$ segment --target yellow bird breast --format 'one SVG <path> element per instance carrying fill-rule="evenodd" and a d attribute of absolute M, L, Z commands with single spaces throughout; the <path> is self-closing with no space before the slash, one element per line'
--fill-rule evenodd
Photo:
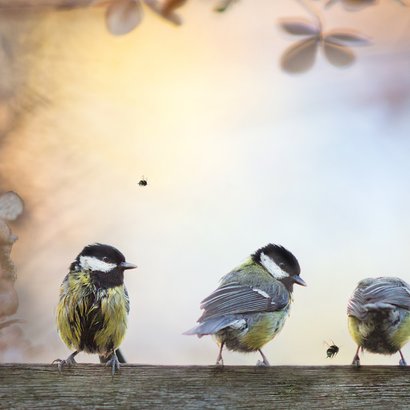
<path fill-rule="evenodd" d="M 88 274 L 78 272 L 67 276 L 61 287 L 60 299 L 57 309 L 57 324 L 61 339 L 71 349 L 105 355 L 118 348 L 124 337 L 127 326 L 127 316 L 129 309 L 129 300 L 124 285 L 111 288 L 96 288 L 92 283 Z"/>
<path fill-rule="evenodd" d="M 245 345 L 248 349 L 252 351 L 257 350 L 261 348 L 270 341 L 280 332 L 283 327 L 285 322 L 288 315 L 287 312 L 279 311 L 281 312 L 266 313 L 261 315 L 260 319 L 255 322 L 250 328 L 246 334 L 242 337 L 240 341 L 241 345 Z"/>

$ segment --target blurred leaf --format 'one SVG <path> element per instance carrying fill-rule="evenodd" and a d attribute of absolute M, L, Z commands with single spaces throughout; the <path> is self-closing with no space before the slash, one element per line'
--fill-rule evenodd
<path fill-rule="evenodd" d="M 330 63 L 335 66 L 340 67 L 346 67 L 352 64 L 355 60 L 355 56 L 352 50 L 346 47 L 329 43 L 325 41 L 323 46 L 325 55 Z"/>
<path fill-rule="evenodd" d="M 346 11 L 352 11 L 352 12 L 361 10 L 362 9 L 369 6 L 376 5 L 378 2 L 378 0 L 329 0 L 325 6 L 325 7 L 329 7 L 336 3 L 341 3 L 341 4 Z"/>
<path fill-rule="evenodd" d="M 162 11 L 164 14 L 168 14 L 172 12 L 176 9 L 184 5 L 187 1 L 188 0 L 165 0 L 162 7 Z"/>
<path fill-rule="evenodd" d="M 221 1 L 214 9 L 215 12 L 223 13 L 224 12 L 235 2 L 239 1 L 237 0 L 223 0 L 225 1 Z"/>
<path fill-rule="evenodd" d="M 327 33 L 324 39 L 326 43 L 327 42 L 342 46 L 346 44 L 354 46 L 366 46 L 371 44 L 371 40 L 369 38 L 362 35 L 358 33 L 350 32 L 336 32 L 334 31 Z"/>
<path fill-rule="evenodd" d="M 304 72 L 308 70 L 313 66 L 315 59 L 317 51 L 319 41 L 319 37 L 315 36 L 301 41 L 289 47 L 284 53 L 281 59 L 281 65 L 282 69 L 290 73 L 299 73 Z"/>
<path fill-rule="evenodd" d="M 114 35 L 123 35 L 130 32 L 139 25 L 142 20 L 143 14 L 142 8 L 139 0 L 116 0 L 106 9 L 106 25 L 109 32 Z"/>
<path fill-rule="evenodd" d="M 182 21 L 180 17 L 175 13 L 171 12 L 167 13 L 164 13 L 163 10 L 162 5 L 156 0 L 144 0 L 144 2 L 150 9 L 163 18 L 167 20 L 176 25 L 181 25 Z"/>
<path fill-rule="evenodd" d="M 23 200 L 21 199 L 19 195 L 12 191 L 10 191 L 5 193 L 0 196 L 0 218 L 6 220 L 11 221 L 16 219 L 23 212 L 24 206 Z"/>
<path fill-rule="evenodd" d="M 280 19 L 279 24 L 282 29 L 288 33 L 295 35 L 318 35 L 320 31 L 320 27 L 307 20 L 303 19 L 297 19 L 299 20 L 294 19 L 290 20 L 291 19 Z"/>

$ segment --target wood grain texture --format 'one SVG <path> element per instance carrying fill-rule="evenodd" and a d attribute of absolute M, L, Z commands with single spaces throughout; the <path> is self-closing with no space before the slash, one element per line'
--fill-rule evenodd
<path fill-rule="evenodd" d="M 126 408 L 149 409 L 247 409 L 251 408 L 270 409 L 302 409 L 320 408 L 343 409 L 360 408 L 383 409 L 410 409 L 410 367 L 364 366 L 358 369 L 346 366 L 310 367 L 276 366 L 268 368 L 250 367 L 196 367 L 123 365 L 119 373 L 112 378 L 109 369 L 97 364 L 80 364 L 73 368 L 66 369 L 60 375 L 55 366 L 35 364 L 0 364 L 0 408 L 10 409 L 21 408 L 94 408 L 103 409 Z"/>

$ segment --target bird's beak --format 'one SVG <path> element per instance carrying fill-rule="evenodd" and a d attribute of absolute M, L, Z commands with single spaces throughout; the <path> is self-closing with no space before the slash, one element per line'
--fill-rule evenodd
<path fill-rule="evenodd" d="M 137 268 L 137 265 L 131 263 L 125 262 L 121 262 L 120 266 L 125 270 L 128 269 L 133 269 Z"/>
<path fill-rule="evenodd" d="M 302 286 L 307 286 L 306 282 L 298 275 L 293 275 L 295 276 L 292 276 L 293 281 L 298 284 Z"/>

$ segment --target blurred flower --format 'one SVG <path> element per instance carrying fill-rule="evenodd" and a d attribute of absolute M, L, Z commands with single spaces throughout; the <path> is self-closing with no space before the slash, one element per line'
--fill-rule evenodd
<path fill-rule="evenodd" d="M 307 71 L 313 66 L 318 48 L 322 49 L 328 61 L 333 65 L 337 67 L 346 67 L 352 64 L 355 60 L 355 56 L 352 50 L 345 45 L 357 46 L 370 44 L 370 40 L 357 32 L 344 30 L 335 30 L 323 33 L 320 21 L 313 23 L 304 19 L 282 19 L 279 23 L 280 27 L 286 32 L 292 35 L 301 36 L 305 36 L 306 38 L 289 47 L 282 56 L 281 61 L 281 66 L 283 70 L 292 73 L 298 73 Z"/>

